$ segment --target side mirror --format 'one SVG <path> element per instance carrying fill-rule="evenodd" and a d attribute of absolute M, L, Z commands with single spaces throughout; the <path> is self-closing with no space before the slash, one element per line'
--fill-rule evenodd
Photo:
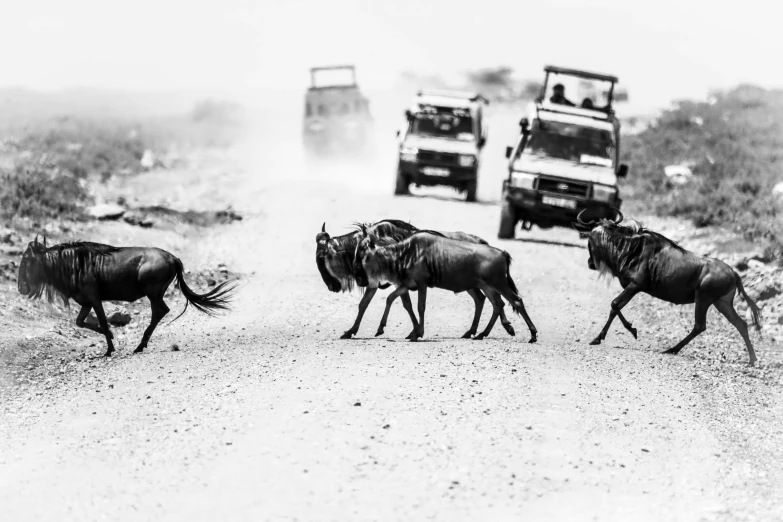
<path fill-rule="evenodd" d="M 505 157 L 508 159 L 510 159 L 513 151 L 513 147 L 509 146 L 507 146 L 505 150 Z"/>
<path fill-rule="evenodd" d="M 524 117 L 520 119 L 519 123 L 520 129 L 521 127 L 522 132 L 526 132 L 528 130 L 529 126 L 529 122 L 528 118 Z"/>
<path fill-rule="evenodd" d="M 481 137 L 478 142 L 478 148 L 480 148 L 480 149 L 484 147 L 486 143 L 486 139 L 485 137 Z"/>
<path fill-rule="evenodd" d="M 397 130 L 396 133 L 396 137 L 398 137 L 399 139 L 400 134 L 400 130 Z"/>
<path fill-rule="evenodd" d="M 405 112 L 405 116 L 407 120 L 411 120 L 413 115 L 412 116 L 412 112 L 410 110 L 406 110 Z"/>
<path fill-rule="evenodd" d="M 623 178 L 627 176 L 628 172 L 628 165 L 626 164 L 621 164 L 617 172 L 617 176 Z"/>

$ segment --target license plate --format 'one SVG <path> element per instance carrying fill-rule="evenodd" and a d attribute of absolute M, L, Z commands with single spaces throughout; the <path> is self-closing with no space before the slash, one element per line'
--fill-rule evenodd
<path fill-rule="evenodd" d="M 577 201 L 563 198 L 557 198 L 546 196 L 542 196 L 542 202 L 549 205 L 554 206 L 571 209 L 576 209 L 576 202 Z"/>
<path fill-rule="evenodd" d="M 432 167 L 423 167 L 421 170 L 422 173 L 427 175 L 434 176 L 447 177 L 450 173 L 449 169 L 444 168 Z"/>

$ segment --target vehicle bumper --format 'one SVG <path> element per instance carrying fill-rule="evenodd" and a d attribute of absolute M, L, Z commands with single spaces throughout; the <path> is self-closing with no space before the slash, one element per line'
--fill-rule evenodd
<path fill-rule="evenodd" d="M 536 223 L 570 227 L 576 220 L 577 215 L 586 209 L 583 219 L 587 221 L 604 218 L 615 219 L 617 210 L 621 208 L 622 201 L 619 197 L 611 204 L 582 198 L 562 197 L 551 193 L 552 197 L 571 200 L 575 202 L 575 208 L 566 208 L 549 204 L 543 202 L 543 197 L 550 195 L 533 190 L 509 187 L 504 182 L 504 199 L 510 203 L 516 212 L 518 219 Z"/>
<path fill-rule="evenodd" d="M 400 162 L 399 167 L 400 171 L 410 178 L 411 183 L 424 186 L 449 186 L 457 188 L 464 189 L 468 183 L 476 181 L 478 176 L 478 171 L 477 167 L 464 167 L 446 166 L 424 165 L 416 163 Z M 428 167 L 432 167 L 448 169 L 448 175 L 443 176 L 427 174 L 423 171 Z"/>

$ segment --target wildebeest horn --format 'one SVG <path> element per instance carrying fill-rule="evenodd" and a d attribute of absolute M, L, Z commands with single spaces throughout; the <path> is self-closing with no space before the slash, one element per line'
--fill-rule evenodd
<path fill-rule="evenodd" d="M 44 233 L 43 240 L 43 246 L 46 247 L 47 247 L 47 243 L 45 234 Z"/>
<path fill-rule="evenodd" d="M 325 232 L 325 221 L 322 226 L 322 232 Z"/>
<path fill-rule="evenodd" d="M 623 214 L 617 209 L 616 211 L 618 215 L 618 219 L 615 220 L 615 224 L 618 224 L 622 222 L 624 218 Z"/>
<path fill-rule="evenodd" d="M 577 216 L 577 220 L 580 225 L 588 226 L 589 224 L 583 221 L 581 217 L 582 215 L 586 210 L 587 209 L 583 209 Z"/>
<path fill-rule="evenodd" d="M 34 242 L 33 243 L 37 245 L 39 243 L 38 239 L 38 235 L 37 233 L 34 239 Z"/>

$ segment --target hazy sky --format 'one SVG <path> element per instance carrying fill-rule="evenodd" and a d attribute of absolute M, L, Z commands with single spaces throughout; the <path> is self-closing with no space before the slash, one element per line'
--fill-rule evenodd
<path fill-rule="evenodd" d="M 238 90 L 263 86 L 279 86 L 302 90 L 307 81 L 307 69 L 313 65 L 346 62 L 358 64 L 360 81 L 372 87 L 390 84 L 401 69 L 448 73 L 484 66 L 510 65 L 526 76 L 539 77 L 542 66 L 548 63 L 616 74 L 637 104 L 661 104 L 678 96 L 702 96 L 710 89 L 747 81 L 767 86 L 783 86 L 783 69 L 776 63 L 783 50 L 783 40 L 777 36 L 782 9 L 767 1 L 726 2 L 677 0 L 657 0 L 646 4 L 625 0 L 466 1 L 460 0 L 186 0 L 25 0 L 6 5 L 0 23 L 0 47 L 3 51 L 1 84 L 51 89 L 73 85 L 153 90 L 191 88 Z"/>

